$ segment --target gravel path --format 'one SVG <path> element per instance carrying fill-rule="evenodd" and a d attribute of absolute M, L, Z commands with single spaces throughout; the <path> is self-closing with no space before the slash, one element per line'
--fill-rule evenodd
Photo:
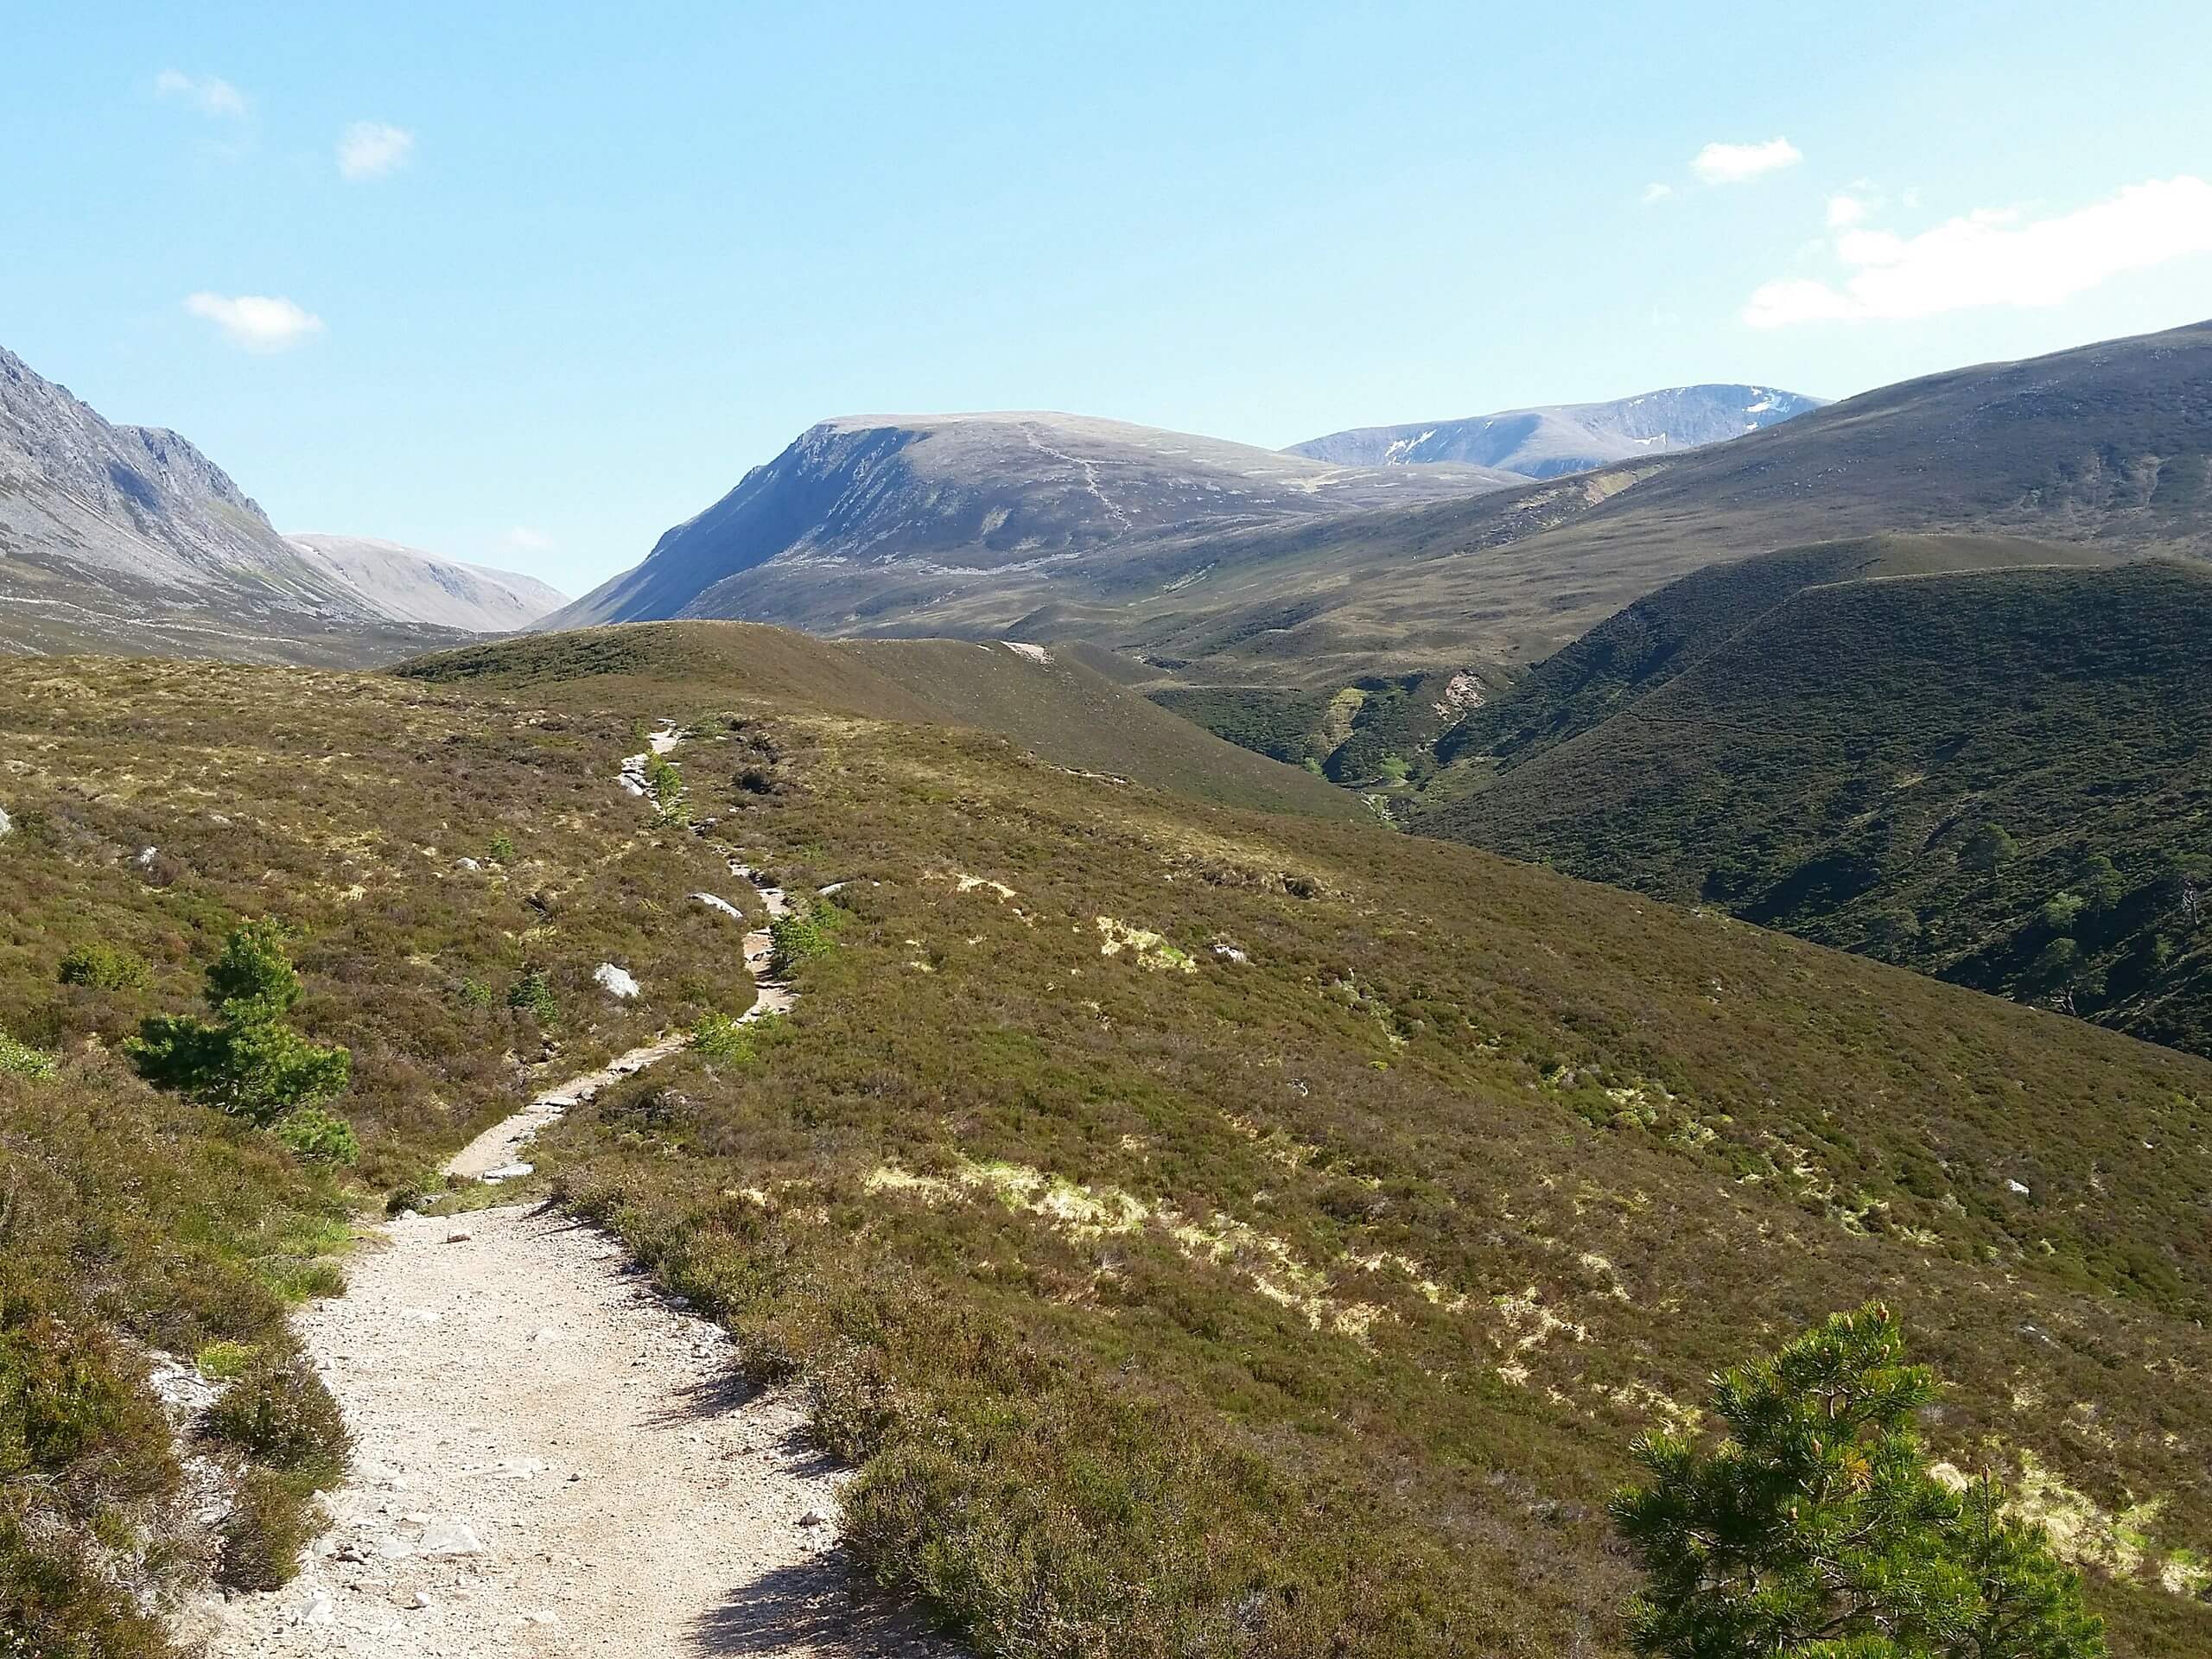
<path fill-rule="evenodd" d="M 388 1246 L 359 1261 L 349 1294 L 317 1305 L 300 1322 L 325 1379 L 344 1405 L 358 1440 L 355 1475 L 329 1502 L 336 1523 L 298 1580 L 282 1592 L 210 1605 L 205 1626 L 213 1659 L 257 1655 L 477 1656 L 886 1656 L 943 1651 L 848 1572 L 836 1547 L 837 1470 L 804 1446 L 803 1405 L 787 1390 L 748 1396 L 731 1374 L 727 1339 L 718 1329 L 666 1304 L 604 1236 L 551 1212 L 514 1207 L 391 1223 Z"/>
<path fill-rule="evenodd" d="M 179 1633 L 205 1641 L 210 1659 L 332 1654 L 390 1659 L 496 1655 L 652 1659 L 726 1653 L 857 1659 L 954 1653 L 849 1570 L 836 1546 L 838 1469 L 805 1446 L 804 1404 L 791 1389 L 750 1394 L 735 1376 L 725 1333 L 664 1300 L 607 1236 L 550 1211 L 518 1205 L 391 1222 L 351 1262 L 349 1294 L 304 1309 L 296 1324 L 357 1437 L 354 1475 L 327 1500 L 335 1524 L 286 1590 L 202 1603 Z M 671 1037 L 550 1091 L 465 1148 L 448 1167 L 477 1176 L 512 1162 L 531 1135 L 561 1111 L 683 1046 Z M 790 1007 L 789 991 L 766 982 L 768 936 L 750 932 L 743 949 L 760 990 L 747 1019 Z M 753 883 L 772 916 L 786 913 L 785 897 L 732 857 L 732 873 Z"/>

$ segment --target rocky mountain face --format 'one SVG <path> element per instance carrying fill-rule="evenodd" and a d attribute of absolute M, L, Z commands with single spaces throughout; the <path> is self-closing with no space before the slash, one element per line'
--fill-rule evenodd
<path fill-rule="evenodd" d="M 539 624 L 550 628 L 677 616 L 752 616 L 861 632 L 880 610 L 927 609 L 961 594 L 1044 572 L 1079 570 L 1086 582 L 1104 582 L 1141 553 L 1246 529 L 1316 522 L 1372 509 L 1461 498 L 1523 481 L 1492 468 L 1458 466 L 1417 469 L 1344 466 L 1188 435 L 1058 413 L 1014 413 L 912 417 L 851 417 L 817 424 L 704 512 L 664 534 L 644 563 Z"/>
<path fill-rule="evenodd" d="M 62 387 L 42 378 L 11 353 L 0 349 L 0 555 L 53 571 L 113 578 L 181 598 L 219 589 L 241 569 L 251 569 L 300 607 L 347 608 L 349 597 L 327 577 L 307 566 L 229 476 L 173 430 L 112 425 Z"/>
<path fill-rule="evenodd" d="M 11 353 L 0 349 L 0 651 L 23 652 L 111 652 L 347 664 L 402 655 L 437 638 L 410 618 L 398 618 L 278 534 L 260 509 L 223 470 L 175 431 L 111 424 L 63 387 L 42 378 Z"/>
<path fill-rule="evenodd" d="M 302 557 L 345 583 L 388 619 L 481 632 L 515 631 L 568 603 L 569 596 L 529 575 L 455 562 L 386 540 L 308 532 L 290 537 L 289 543 Z"/>
<path fill-rule="evenodd" d="M 455 639 L 455 632 L 511 631 L 565 601 L 563 595 L 528 577 L 486 570 L 366 538 L 315 536 L 287 540 L 231 476 L 174 430 L 115 424 L 0 348 L 0 652 L 44 654 L 93 652 L 340 664 L 384 662 Z"/>
<path fill-rule="evenodd" d="M 1769 427 L 1821 407 L 1825 400 L 1768 387 L 1733 384 L 1713 384 L 1668 389 L 1610 402 L 1536 407 L 1446 421 L 1347 429 L 1293 446 L 1288 452 L 1342 465 L 1386 466 L 1452 462 L 1494 467 L 1539 480 L 1714 443 Z"/>

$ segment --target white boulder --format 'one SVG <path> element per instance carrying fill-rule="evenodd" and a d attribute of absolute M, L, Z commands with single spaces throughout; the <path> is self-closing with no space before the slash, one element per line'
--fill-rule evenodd
<path fill-rule="evenodd" d="M 594 981 L 617 1000 L 632 1000 L 639 995 L 640 988 L 638 981 L 627 970 L 610 963 L 602 963 L 594 969 Z"/>

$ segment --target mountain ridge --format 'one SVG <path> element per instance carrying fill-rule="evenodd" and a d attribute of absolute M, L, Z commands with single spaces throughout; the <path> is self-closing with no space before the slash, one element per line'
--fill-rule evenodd
<path fill-rule="evenodd" d="M 1541 479 L 1594 469 L 1611 463 L 1726 442 L 1823 406 L 1828 401 L 1775 388 L 1737 383 L 1699 383 L 1599 402 L 1531 406 L 1465 417 L 1348 429 L 1288 446 L 1287 452 L 1344 464 L 1418 465 L 1454 461 L 1488 465 Z"/>
<path fill-rule="evenodd" d="M 444 632 L 381 612 L 366 594 L 281 536 L 256 502 L 212 459 L 171 428 L 113 424 L 60 384 L 45 379 L 14 353 L 0 347 L 0 650 L 48 654 L 84 650 L 343 664 L 398 657 L 437 643 Z"/>
<path fill-rule="evenodd" d="M 569 602 L 569 596 L 529 575 L 451 559 L 385 539 L 320 532 L 299 532 L 285 537 L 291 546 L 331 573 L 389 618 L 480 632 L 502 632 L 515 630 Z"/>
<path fill-rule="evenodd" d="M 917 588 L 923 606 L 973 591 L 982 580 L 1082 561 L 1085 564 L 1253 524 L 1307 521 L 1395 500 L 1436 500 L 1520 484 L 1519 477 L 1476 467 L 1420 471 L 1343 467 L 1223 441 L 1088 416 L 1012 410 L 956 416 L 843 416 L 816 423 L 716 501 L 664 534 L 644 561 L 539 624 L 548 629 L 684 615 L 738 615 L 747 575 L 774 563 L 780 573 L 855 568 Z M 816 622 L 861 621 L 864 603 L 822 595 Z"/>

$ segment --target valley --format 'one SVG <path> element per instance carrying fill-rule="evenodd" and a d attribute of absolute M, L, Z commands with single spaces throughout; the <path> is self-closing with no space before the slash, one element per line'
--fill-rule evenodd
<path fill-rule="evenodd" d="M 2044 7 L 1612 8 L 1519 16 L 1463 6 L 453 8 L 28 8 L 7 27 L 10 257 L 0 283 L 0 1659 L 2206 1659 L 2212 1641 L 2212 153 L 2202 95 L 2212 8 L 2148 0 L 2092 21 Z"/>

